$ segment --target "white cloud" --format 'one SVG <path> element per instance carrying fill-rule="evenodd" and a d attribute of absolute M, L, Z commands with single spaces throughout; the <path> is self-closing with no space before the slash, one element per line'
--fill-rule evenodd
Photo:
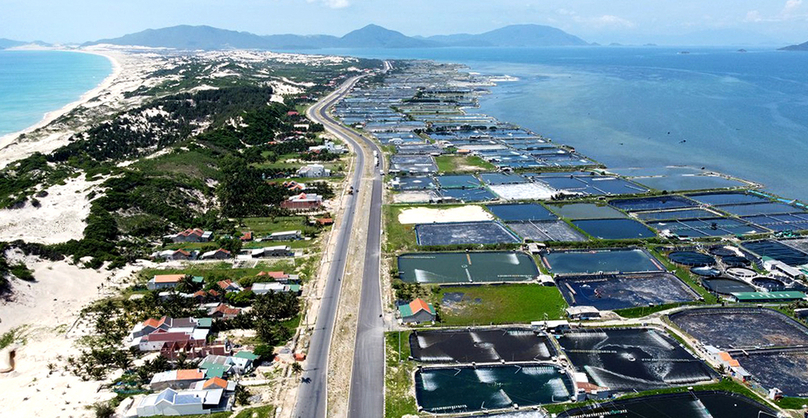
<path fill-rule="evenodd" d="M 590 17 L 574 16 L 573 20 L 579 23 L 597 28 L 631 28 L 635 26 L 634 23 L 626 19 L 613 15 L 604 15 L 597 17 Z"/>
<path fill-rule="evenodd" d="M 337 9 L 344 8 L 350 6 L 350 0 L 307 0 L 308 3 L 320 3 L 328 7 L 333 9 Z"/>
<path fill-rule="evenodd" d="M 764 19 L 763 18 L 760 12 L 756 10 L 752 10 L 752 11 L 747 12 L 746 16 L 744 20 L 746 22 L 760 22 Z"/>
<path fill-rule="evenodd" d="M 788 0 L 785 5 L 781 13 L 782 16 L 787 17 L 794 15 L 797 10 L 799 9 L 802 4 L 802 0 Z"/>
<path fill-rule="evenodd" d="M 803 0 L 787 0 L 779 14 L 768 16 L 763 15 L 757 10 L 752 10 L 747 13 L 744 22 L 781 22 L 799 20 L 808 20 L 808 14 L 804 13 L 800 13 Z"/>

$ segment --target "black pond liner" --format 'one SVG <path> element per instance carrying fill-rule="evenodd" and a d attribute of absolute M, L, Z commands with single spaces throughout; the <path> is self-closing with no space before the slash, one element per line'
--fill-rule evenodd
<path fill-rule="evenodd" d="M 669 254 L 668 257 L 671 261 L 677 264 L 694 267 L 695 266 L 710 266 L 715 264 L 715 259 L 708 255 L 693 251 L 677 251 Z"/>
<path fill-rule="evenodd" d="M 699 276 L 706 277 L 717 277 L 721 275 L 721 271 L 715 268 L 709 267 L 701 266 L 699 267 L 693 267 L 689 270 L 693 273 Z"/>
<path fill-rule="evenodd" d="M 708 252 L 713 255 L 722 257 L 731 256 L 737 256 L 736 252 L 732 250 L 722 246 L 718 247 L 715 247 L 708 249 Z"/>
<path fill-rule="evenodd" d="M 732 293 L 747 292 L 754 292 L 756 289 L 742 281 L 728 278 L 707 278 L 702 280 L 704 286 L 713 291 L 720 294 L 728 295 Z"/>
<path fill-rule="evenodd" d="M 613 416 L 624 418 L 641 418 L 645 417 L 670 418 L 701 416 L 705 407 L 713 418 L 757 418 L 770 416 L 774 417 L 776 412 L 757 402 L 741 395 L 722 391 L 696 391 L 683 393 L 654 395 L 624 400 L 620 400 L 573 409 L 561 413 L 558 417 L 561 418 L 606 416 L 613 411 L 625 410 L 626 414 L 618 414 Z"/>
<path fill-rule="evenodd" d="M 721 256 L 721 261 L 729 267 L 745 267 L 750 265 L 750 261 L 747 258 L 735 255 L 729 256 Z"/>
<path fill-rule="evenodd" d="M 776 279 L 765 277 L 759 277 L 752 279 L 752 283 L 757 286 L 762 287 L 770 291 L 780 291 L 786 288 L 785 284 L 781 281 Z"/>

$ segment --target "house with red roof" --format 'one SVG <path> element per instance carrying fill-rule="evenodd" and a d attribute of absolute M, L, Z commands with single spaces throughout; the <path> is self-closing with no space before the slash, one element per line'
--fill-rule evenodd
<path fill-rule="evenodd" d="M 185 274 L 167 274 L 163 275 L 156 275 L 151 278 L 147 283 L 147 289 L 154 290 L 172 288 L 176 287 L 187 275 Z"/>
<path fill-rule="evenodd" d="M 156 373 L 152 378 L 149 385 L 150 389 L 154 391 L 159 391 L 167 388 L 178 389 L 187 389 L 197 382 L 204 379 L 204 372 L 199 369 L 181 369 L 179 370 L 173 370 Z"/>
<path fill-rule="evenodd" d="M 210 242 L 213 238 L 213 231 L 205 231 L 198 228 L 185 230 L 173 235 L 168 235 L 163 238 L 168 239 L 175 243 L 186 242 Z"/>
<path fill-rule="evenodd" d="M 231 252 L 222 248 L 213 251 L 209 251 L 204 253 L 200 256 L 200 259 L 205 260 L 224 260 L 232 258 Z"/>
<path fill-rule="evenodd" d="M 300 193 L 299 195 L 295 195 L 290 197 L 281 203 L 281 208 L 292 210 L 308 210 L 319 209 L 323 204 L 323 200 L 321 196 L 313 193 Z"/>
<path fill-rule="evenodd" d="M 418 298 L 409 303 L 399 305 L 399 311 L 402 323 L 413 323 L 418 324 L 430 322 L 434 322 L 436 319 L 436 315 L 435 310 L 432 304 L 428 303 L 422 299 Z"/>

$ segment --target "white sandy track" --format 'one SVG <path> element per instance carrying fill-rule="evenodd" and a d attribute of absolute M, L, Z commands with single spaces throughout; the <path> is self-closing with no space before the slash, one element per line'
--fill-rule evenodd
<path fill-rule="evenodd" d="M 86 180 L 84 174 L 78 177 L 67 180 L 64 185 L 56 185 L 47 189 L 48 195 L 37 199 L 41 205 L 38 209 L 29 202 L 25 207 L 18 209 L 0 209 L 0 241 L 12 241 L 21 239 L 27 242 L 34 242 L 48 244 L 60 243 L 75 239 L 81 239 L 86 225 L 85 220 L 90 213 L 91 202 L 87 197 L 92 190 L 97 189 L 103 179 L 96 180 L 91 182 Z"/>
<path fill-rule="evenodd" d="M 462 222 L 485 221 L 494 219 L 493 215 L 486 211 L 480 206 L 470 205 L 446 209 L 436 209 L 425 207 L 419 207 L 403 210 L 399 215 L 398 219 L 401 224 L 414 224 L 440 222 Z"/>

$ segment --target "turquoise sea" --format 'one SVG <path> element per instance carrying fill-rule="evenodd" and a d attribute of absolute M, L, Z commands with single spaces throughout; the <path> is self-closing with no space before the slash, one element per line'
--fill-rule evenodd
<path fill-rule="evenodd" d="M 82 53 L 55 51 L 0 51 L 0 136 L 19 131 L 40 122 L 46 113 L 57 110 L 77 100 L 86 92 L 93 89 L 112 73 L 112 64 L 106 57 Z"/>
<path fill-rule="evenodd" d="M 576 47 L 572 48 L 450 48 L 383 50 L 332 50 L 327 52 L 371 58 L 419 58 L 466 64 L 474 71 L 486 74 L 505 74 L 519 77 L 519 81 L 502 83 L 481 101 L 481 111 L 527 128 L 571 146 L 612 168 L 688 165 L 712 169 L 764 184 L 767 190 L 786 197 L 808 200 L 808 97 L 808 53 L 750 49 L 739 53 L 736 48 Z"/>

